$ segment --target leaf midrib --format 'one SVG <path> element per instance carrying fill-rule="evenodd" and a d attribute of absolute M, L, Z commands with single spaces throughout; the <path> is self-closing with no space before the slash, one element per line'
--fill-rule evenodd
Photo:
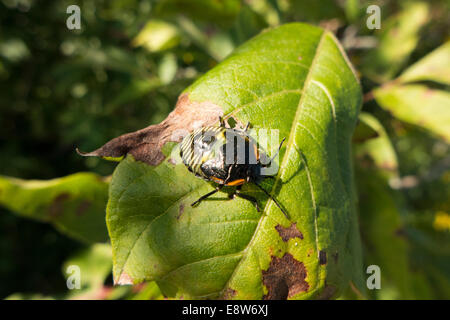
<path fill-rule="evenodd" d="M 289 135 L 289 138 L 286 147 L 286 151 L 284 156 L 274 183 L 269 193 L 272 194 L 272 191 L 275 190 L 278 183 L 283 169 L 286 167 L 285 164 L 288 160 L 287 156 L 289 152 L 292 147 L 295 136 L 295 125 L 298 121 L 300 114 L 302 108 L 301 108 L 307 87 L 309 86 L 310 79 L 314 65 L 324 38 L 327 32 L 323 30 L 316 47 L 314 56 L 310 66 L 303 86 L 300 90 L 302 90 L 302 94 L 300 98 L 294 118 Z M 243 250 L 243 254 L 241 259 L 235 268 L 229 279 L 224 286 L 221 291 L 221 295 L 228 286 L 230 282 L 233 278 L 240 265 L 246 256 L 247 252 L 251 248 L 255 238 L 265 218 L 270 217 L 265 214 L 273 201 L 272 199 L 268 199 L 264 209 L 261 215 L 261 217 L 249 242 L 245 249 Z M 315 222 L 316 244 L 316 250 L 318 253 L 318 240 L 317 217 L 317 213 L 315 207 L 315 216 L 314 218 Z M 318 285 L 316 283 L 316 288 Z"/>

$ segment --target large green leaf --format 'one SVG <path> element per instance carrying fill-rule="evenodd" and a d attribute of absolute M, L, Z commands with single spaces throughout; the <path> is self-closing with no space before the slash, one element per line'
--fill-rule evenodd
<path fill-rule="evenodd" d="M 105 211 L 108 193 L 108 182 L 100 176 L 90 173 L 78 173 L 66 177 L 44 181 L 40 180 L 24 180 L 0 176 L 0 204 L 22 216 L 37 220 L 51 223 L 63 233 L 82 241 L 91 242 L 107 241 L 108 237 L 105 222 Z"/>
<path fill-rule="evenodd" d="M 135 160 L 129 155 L 119 164 L 113 175 L 107 212 L 107 222 L 113 247 L 114 277 L 116 283 L 136 283 L 146 280 L 156 280 L 165 294 L 194 298 L 222 296 L 226 298 L 270 299 L 325 298 L 338 295 L 351 281 L 361 290 L 362 269 L 358 225 L 355 209 L 350 140 L 354 129 L 361 102 L 360 86 L 344 53 L 333 35 L 317 27 L 301 24 L 289 24 L 260 34 L 237 49 L 230 57 L 206 74 L 185 91 L 192 109 L 201 115 L 204 104 L 219 105 L 224 115 L 242 123 L 250 121 L 255 128 L 278 129 L 281 137 L 287 138 L 280 156 L 279 171 L 273 182 L 265 182 L 264 186 L 280 201 L 290 215 L 290 220 L 254 186 L 246 185 L 242 192 L 254 195 L 262 205 L 263 213 L 257 212 L 253 204 L 243 199 L 229 200 L 225 191 L 193 208 L 189 205 L 199 197 L 213 189 L 212 185 L 193 176 L 180 162 L 177 146 L 172 149 L 171 155 L 155 167 Z M 109 145 L 88 155 L 98 155 L 113 150 L 111 154 L 120 155 Z M 129 135 L 112 142 L 117 144 L 131 139 Z M 141 146 L 136 154 L 144 159 Z M 272 150 L 279 141 L 275 141 L 267 149 Z M 145 131 L 138 131 L 141 140 Z"/>
<path fill-rule="evenodd" d="M 401 120 L 426 129 L 448 142 L 450 141 L 450 93 L 442 90 L 431 89 L 423 85 L 415 85 L 396 85 L 380 87 L 374 91 L 374 97 L 379 105 L 390 112 L 396 117 Z"/>

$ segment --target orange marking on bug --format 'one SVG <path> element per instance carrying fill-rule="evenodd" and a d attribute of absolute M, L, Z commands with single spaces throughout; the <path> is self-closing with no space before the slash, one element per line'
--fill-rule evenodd
<path fill-rule="evenodd" d="M 221 179 L 216 177 L 211 177 L 211 179 L 215 182 L 219 184 L 223 184 L 224 182 L 225 181 Z"/>
<path fill-rule="evenodd" d="M 241 185 L 245 183 L 245 179 L 239 179 L 235 180 L 226 184 L 226 186 L 237 186 Z"/>
<path fill-rule="evenodd" d="M 253 144 L 255 156 L 256 156 L 256 160 L 259 161 L 260 158 L 259 151 L 256 144 Z"/>

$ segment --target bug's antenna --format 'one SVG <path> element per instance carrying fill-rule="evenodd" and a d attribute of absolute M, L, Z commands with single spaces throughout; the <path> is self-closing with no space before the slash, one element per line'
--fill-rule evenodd
<path fill-rule="evenodd" d="M 288 215 L 281 206 L 276 199 L 269 194 L 262 186 L 257 183 L 254 182 L 258 187 L 261 190 L 271 199 L 272 199 L 277 206 L 283 213 L 287 219 L 290 219 Z"/>
<path fill-rule="evenodd" d="M 275 153 L 267 164 L 263 165 L 263 167 L 265 167 L 269 166 L 278 154 L 286 138 L 285 136 L 280 144 L 278 149 L 276 153 Z"/>
<path fill-rule="evenodd" d="M 271 163 L 278 154 L 286 138 L 287 137 L 284 137 L 280 144 L 278 149 L 274 156 L 272 157 L 269 163 Z"/>

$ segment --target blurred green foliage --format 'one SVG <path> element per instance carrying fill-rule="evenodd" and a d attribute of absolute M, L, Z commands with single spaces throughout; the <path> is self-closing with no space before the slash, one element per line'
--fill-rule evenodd
<path fill-rule="evenodd" d="M 0 204 L 13 211 L 25 217 L 53 224 L 59 231 L 86 243 L 107 242 L 108 236 L 103 211 L 106 205 L 108 196 L 108 182 L 97 175 L 90 173 L 79 173 L 47 181 L 25 180 L 0 176 Z"/>
<path fill-rule="evenodd" d="M 383 275 L 382 290 L 370 292 L 370 298 L 450 298 L 450 154 L 448 135 L 449 63 L 448 46 L 450 23 L 448 16 L 450 4 L 444 0 L 422 1 L 360 1 L 356 0 L 338 1 L 250 0 L 246 1 L 170 0 L 157 1 L 131 0 L 76 0 L 81 9 L 81 30 L 68 30 L 66 9 L 72 1 L 0 0 L 0 151 L 1 175 L 25 179 L 52 179 L 82 171 L 90 171 L 106 177 L 112 173 L 115 164 L 93 158 L 81 158 L 74 153 L 75 146 L 89 152 L 114 137 L 159 122 L 171 111 L 180 92 L 195 79 L 227 56 L 236 47 L 266 28 L 295 20 L 319 25 L 334 32 L 345 48 L 361 78 L 365 99 L 360 132 L 367 131 L 363 139 L 355 139 L 355 164 L 359 189 L 359 208 L 366 265 L 379 264 Z M 12 215 L 12 211 L 25 215 L 30 204 L 16 190 L 13 196 L 4 198 L 0 216 L 0 297 L 21 298 L 77 298 L 66 289 L 63 265 L 69 257 L 96 256 L 91 261 L 97 261 L 105 254 L 98 244 L 88 245 L 56 232 L 51 226 Z M 152 283 L 137 287 L 112 288 L 107 267 L 104 274 L 92 276 L 97 292 L 84 298 L 162 298 L 159 289 Z M 381 6 L 381 30 L 368 30 L 366 8 L 370 3 Z M 93 200 L 95 208 L 102 208 L 104 192 Z M 31 210 L 41 217 L 44 209 Z M 429 104 L 431 112 L 422 109 Z"/>

